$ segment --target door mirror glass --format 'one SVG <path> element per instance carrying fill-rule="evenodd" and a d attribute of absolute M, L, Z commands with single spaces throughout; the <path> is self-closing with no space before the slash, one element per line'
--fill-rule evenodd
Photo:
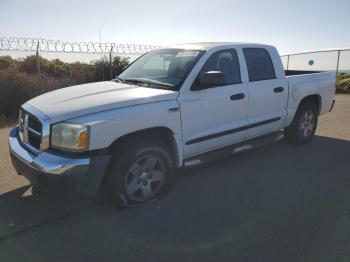
<path fill-rule="evenodd" d="M 199 90 L 217 86 L 225 85 L 226 84 L 225 77 L 224 73 L 220 71 L 209 71 L 204 73 L 203 73 L 198 77 L 195 85 L 193 89 L 194 90 Z"/>

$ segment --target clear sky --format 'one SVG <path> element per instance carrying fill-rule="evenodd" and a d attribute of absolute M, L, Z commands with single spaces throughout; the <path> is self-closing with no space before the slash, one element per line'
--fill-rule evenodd
<path fill-rule="evenodd" d="M 350 0 L 295 0 L 291 1 L 277 0 L 218 0 L 214 1 L 196 0 L 149 0 L 145 1 L 127 0 L 123 1 L 117 0 L 61 0 L 57 1 L 45 0 L 0 0 L 0 36 L 33 37 L 71 41 L 99 41 L 99 27 L 101 31 L 102 42 L 133 43 L 163 45 L 187 42 L 208 41 L 243 41 L 265 43 L 275 45 L 282 54 L 307 50 L 350 47 Z"/>

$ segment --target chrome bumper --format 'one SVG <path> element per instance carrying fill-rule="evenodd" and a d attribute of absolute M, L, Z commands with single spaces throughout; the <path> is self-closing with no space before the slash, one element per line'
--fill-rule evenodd
<path fill-rule="evenodd" d="M 99 154 L 90 156 L 83 156 L 65 155 L 55 152 L 45 151 L 38 154 L 34 154 L 23 146 L 21 144 L 18 139 L 18 128 L 16 127 L 11 130 L 8 141 L 9 143 L 9 149 L 13 164 L 18 173 L 26 177 L 34 184 L 33 180 L 29 178 L 41 176 L 54 184 L 54 180 L 63 180 L 60 178 L 74 178 L 74 183 L 82 185 L 76 185 L 76 187 L 80 188 L 79 191 L 84 192 L 88 191 L 88 194 L 95 193 L 99 187 L 105 171 L 110 159 L 110 155 L 103 155 Z"/>

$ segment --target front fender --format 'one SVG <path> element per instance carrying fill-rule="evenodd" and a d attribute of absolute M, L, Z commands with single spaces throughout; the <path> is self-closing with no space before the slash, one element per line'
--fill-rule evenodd
<path fill-rule="evenodd" d="M 95 150 L 109 147 L 115 140 L 125 135 L 136 132 L 140 130 L 156 127 L 165 127 L 171 130 L 174 136 L 176 143 L 179 159 L 179 163 L 182 163 L 182 154 L 183 156 L 182 142 L 181 121 L 178 101 L 174 100 L 167 101 L 164 101 L 137 105 L 99 112 L 68 120 L 73 122 L 86 124 L 90 126 L 90 143 L 89 150 Z"/>

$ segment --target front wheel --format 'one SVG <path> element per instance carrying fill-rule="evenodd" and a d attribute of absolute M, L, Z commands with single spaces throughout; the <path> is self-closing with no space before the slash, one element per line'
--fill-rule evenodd
<path fill-rule="evenodd" d="M 114 155 L 107 177 L 107 184 L 110 194 L 116 203 L 120 206 L 129 207 L 143 205 L 155 199 L 168 191 L 172 183 L 174 170 L 172 157 L 166 145 L 155 139 L 142 140 L 138 139 L 125 145 Z"/>
<path fill-rule="evenodd" d="M 290 126 L 285 129 L 285 135 L 286 139 L 289 143 L 298 145 L 310 143 L 314 135 L 317 127 L 318 119 L 318 112 L 314 104 L 306 101 L 302 103 L 298 109 L 294 118 Z"/>

